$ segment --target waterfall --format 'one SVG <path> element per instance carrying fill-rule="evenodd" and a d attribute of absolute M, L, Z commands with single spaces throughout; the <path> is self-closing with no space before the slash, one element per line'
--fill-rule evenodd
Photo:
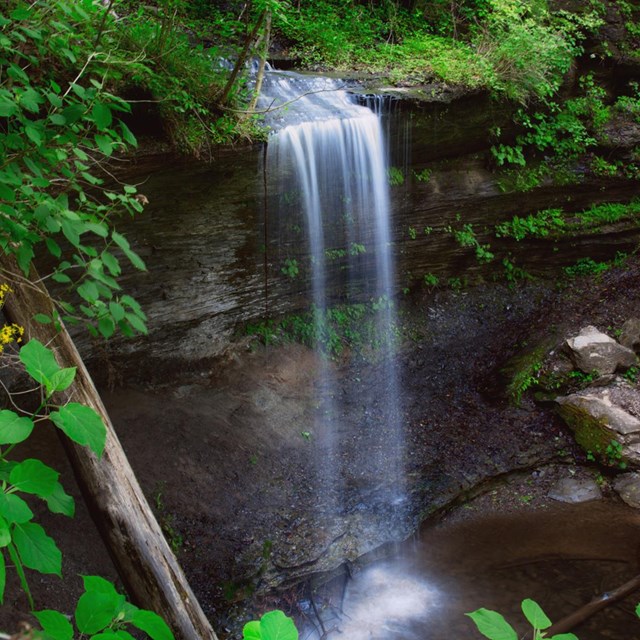
<path fill-rule="evenodd" d="M 382 500 L 389 504 L 402 503 L 405 491 L 403 467 L 404 449 L 395 363 L 396 315 L 393 299 L 395 277 L 390 225 L 390 207 L 387 150 L 379 115 L 349 94 L 340 81 L 270 70 L 264 81 L 259 107 L 268 111 L 264 119 L 271 128 L 266 155 L 269 218 L 276 221 L 270 230 L 278 236 L 278 249 L 282 272 L 291 276 L 292 286 L 313 310 L 313 334 L 320 357 L 316 432 L 326 434 L 319 445 L 323 461 L 317 464 L 319 489 L 325 497 L 325 507 L 335 512 L 344 509 L 340 449 L 340 384 L 335 366 L 327 355 L 327 316 L 332 304 L 361 302 L 376 310 L 376 365 L 384 368 L 384 389 L 378 390 L 375 399 L 380 411 L 363 428 L 378 429 L 381 443 L 371 454 L 371 464 L 380 474 L 379 483 L 386 485 Z"/>

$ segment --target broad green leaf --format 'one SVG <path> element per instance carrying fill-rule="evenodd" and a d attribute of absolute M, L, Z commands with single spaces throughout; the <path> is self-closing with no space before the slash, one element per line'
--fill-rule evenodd
<path fill-rule="evenodd" d="M 109 310 L 114 320 L 118 322 L 125 318 L 125 311 L 123 307 L 118 303 L 113 301 L 109 303 Z"/>
<path fill-rule="evenodd" d="M 103 337 L 107 339 L 112 336 L 115 330 L 115 324 L 113 319 L 109 316 L 103 316 L 98 323 L 98 328 Z"/>
<path fill-rule="evenodd" d="M 260 625 L 260 621 L 251 621 L 244 625 L 243 630 L 243 640 L 261 640 Z"/>
<path fill-rule="evenodd" d="M 38 313 L 33 316 L 33 320 L 41 324 L 49 324 L 52 322 L 51 318 L 47 315 Z"/>
<path fill-rule="evenodd" d="M 148 634 L 152 640 L 174 640 L 173 634 L 162 618 L 153 612 L 145 610 L 139 610 L 133 613 L 131 621 L 132 625 Z"/>
<path fill-rule="evenodd" d="M 534 601 L 530 599 L 526 599 L 522 601 L 521 607 L 524 614 L 528 621 L 535 629 L 542 630 L 546 629 L 552 625 L 551 620 L 546 615 L 540 606 Z"/>
<path fill-rule="evenodd" d="M 97 146 L 104 155 L 108 157 L 112 154 L 114 146 L 112 140 L 108 137 L 104 135 L 96 134 L 94 138 Z"/>
<path fill-rule="evenodd" d="M 494 611 L 481 608 L 473 612 L 465 614 L 473 620 L 477 627 L 480 633 L 491 640 L 519 640 L 515 631 L 502 615 Z"/>
<path fill-rule="evenodd" d="M 54 574 L 61 577 L 61 553 L 54 541 L 47 535 L 42 527 L 35 523 L 15 524 L 13 535 L 13 541 L 19 553 L 22 562 L 24 566 L 46 574 Z"/>
<path fill-rule="evenodd" d="M 9 477 L 10 483 L 20 491 L 36 495 L 43 498 L 49 495 L 54 491 L 59 475 L 56 471 L 52 469 L 37 459 L 27 459 L 17 464 L 12 470 Z"/>
<path fill-rule="evenodd" d="M 6 583 L 6 568 L 4 556 L 3 552 L 0 552 L 0 604 L 4 604 L 4 595 Z"/>
<path fill-rule="evenodd" d="M 9 523 L 19 523 L 21 524 L 27 522 L 33 518 L 33 513 L 26 502 L 21 498 L 14 494 L 6 494 L 0 492 L 0 515 L 6 519 Z"/>
<path fill-rule="evenodd" d="M 64 368 L 54 373 L 47 385 L 47 390 L 49 394 L 67 389 L 74 381 L 76 373 L 76 367 L 71 367 L 67 368 Z"/>
<path fill-rule="evenodd" d="M 130 323 L 133 328 L 144 335 L 148 334 L 148 330 L 144 322 L 137 314 L 131 313 L 127 313 L 125 317 L 128 322 Z"/>
<path fill-rule="evenodd" d="M 640 617 L 640 602 L 636 607 L 635 612 L 638 617 Z"/>
<path fill-rule="evenodd" d="M 298 632 L 292 619 L 288 617 L 280 610 L 275 610 L 264 614 L 261 618 L 260 623 L 260 636 L 265 640 L 298 640 Z"/>
<path fill-rule="evenodd" d="M 70 439 L 79 444 L 88 446 L 100 458 L 104 448 L 106 439 L 106 428 L 99 415 L 90 407 L 77 403 L 70 403 L 51 413 L 50 418 Z"/>
<path fill-rule="evenodd" d="M 65 492 L 61 484 L 57 482 L 52 492 L 44 498 L 50 511 L 53 513 L 61 514 L 69 517 L 73 517 L 75 513 L 75 503 L 73 498 Z"/>
<path fill-rule="evenodd" d="M 557 634 L 548 639 L 545 638 L 545 640 L 579 640 L 577 636 L 572 633 L 568 633 L 564 634 Z"/>
<path fill-rule="evenodd" d="M 118 614 L 125 599 L 124 596 L 92 591 L 94 592 L 85 592 L 78 601 L 75 613 L 76 624 L 80 632 L 84 634 L 95 634 L 103 630 L 108 627 Z"/>
<path fill-rule="evenodd" d="M 101 131 L 103 131 L 109 127 L 112 123 L 112 114 L 110 108 L 103 103 L 97 102 L 94 106 L 92 110 L 92 116 L 97 128 Z"/>
<path fill-rule="evenodd" d="M 50 237 L 45 238 L 45 243 L 49 251 L 54 257 L 58 258 L 62 255 L 62 250 L 57 242 Z"/>
<path fill-rule="evenodd" d="M 64 615 L 54 610 L 41 610 L 43 611 L 33 612 L 33 614 L 38 620 L 44 632 L 53 640 L 72 640 L 74 632 L 73 627 Z"/>
<path fill-rule="evenodd" d="M 107 594 L 116 597 L 120 595 L 117 591 L 113 583 L 99 576 L 91 575 L 86 576 L 82 576 L 84 588 L 86 592 L 95 592 Z"/>
<path fill-rule="evenodd" d="M 36 339 L 31 339 L 20 349 L 19 356 L 27 371 L 34 380 L 44 385 L 52 377 L 54 373 L 60 369 L 53 352 Z"/>
<path fill-rule="evenodd" d="M 22 417 L 10 410 L 2 410 L 0 413 L 0 444 L 14 444 L 19 443 L 27 439 L 33 430 L 34 426 L 33 420 L 28 417 Z"/>
<path fill-rule="evenodd" d="M 7 547 L 11 543 L 12 539 L 10 528 L 10 526 L 6 519 L 0 516 L 0 548 Z"/>

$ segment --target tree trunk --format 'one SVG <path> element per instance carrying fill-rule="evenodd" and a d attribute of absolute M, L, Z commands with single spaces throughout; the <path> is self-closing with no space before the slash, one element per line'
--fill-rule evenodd
<path fill-rule="evenodd" d="M 248 108 L 248 112 L 253 112 L 256 107 L 262 87 L 270 43 L 271 23 L 271 12 L 268 10 L 265 18 L 265 27 L 263 37 L 262 49 L 254 91 L 254 95 Z"/>
<path fill-rule="evenodd" d="M 265 18 L 267 13 L 266 9 L 261 12 L 252 30 L 246 38 L 243 48 L 241 52 L 224 89 L 223 90 L 218 102 L 220 106 L 225 106 L 237 77 L 243 67 L 248 56 L 251 45 L 255 40 Z"/>
<path fill-rule="evenodd" d="M 76 378 L 71 387 L 60 395 L 91 407 L 100 415 L 107 429 L 106 447 L 100 460 L 88 448 L 76 444 L 61 434 L 78 483 L 94 520 L 130 597 L 135 604 L 158 613 L 172 629 L 178 640 L 218 640 L 194 595 L 152 512 L 127 459 L 96 389 L 65 327 L 57 332 L 52 324 L 41 324 L 31 321 L 35 313 L 52 314 L 53 306 L 45 287 L 37 282 L 34 271 L 31 281 L 18 281 L 19 270 L 13 258 L 0 254 L 0 272 L 15 291 L 7 299 L 3 310 L 9 321 L 25 327 L 25 338 L 36 338 L 54 350 L 61 367 L 77 366 Z"/>

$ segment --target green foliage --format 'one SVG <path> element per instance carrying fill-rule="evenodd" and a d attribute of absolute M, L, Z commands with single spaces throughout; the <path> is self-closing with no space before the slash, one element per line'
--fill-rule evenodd
<path fill-rule="evenodd" d="M 97 576 L 83 576 L 84 592 L 80 597 L 75 610 L 74 619 L 77 630 L 82 636 L 97 639 L 129 640 L 133 637 L 126 629 L 133 628 L 143 632 L 152 640 L 173 640 L 173 634 L 164 621 L 155 613 L 140 609 L 128 602 L 124 596 L 118 593 L 112 583 Z M 36 631 L 34 637 L 49 640 L 71 640 L 74 636 L 74 627 L 65 615 L 53 610 L 33 611 L 42 628 L 42 632 Z"/>
<path fill-rule="evenodd" d="M 563 229 L 565 225 L 562 209 L 546 209 L 530 215 L 525 218 L 514 216 L 511 220 L 498 224 L 495 228 L 497 237 L 510 237 L 520 241 L 528 237 L 543 238 Z"/>
<path fill-rule="evenodd" d="M 388 177 L 388 181 L 390 186 L 400 186 L 404 184 L 405 178 L 402 170 L 396 167 L 389 167 L 387 170 Z"/>
<path fill-rule="evenodd" d="M 589 257 L 585 257 L 578 260 L 574 265 L 564 268 L 564 271 L 567 276 L 571 278 L 583 276 L 598 276 L 610 269 L 611 265 L 606 262 L 597 262 Z"/>
<path fill-rule="evenodd" d="M 284 264 L 281 268 L 281 272 L 289 278 L 294 279 L 298 276 L 300 269 L 297 260 L 288 258 L 284 262 Z"/>
<path fill-rule="evenodd" d="M 20 349 L 19 359 L 28 375 L 43 389 L 43 402 L 34 414 L 22 416 L 12 410 L 0 410 L 0 479 L 2 483 L 0 494 L 0 547 L 6 548 L 11 562 L 15 567 L 24 591 L 31 598 L 24 568 L 32 569 L 40 572 L 61 575 L 61 555 L 55 543 L 37 523 L 32 522 L 34 515 L 23 496 L 34 496 L 43 500 L 52 512 L 70 516 L 74 515 L 74 501 L 64 491 L 58 480 L 59 474 L 38 459 L 27 459 L 20 462 L 11 461 L 8 457 L 15 446 L 28 438 L 38 422 L 49 419 L 73 441 L 88 446 L 99 457 L 105 445 L 106 428 L 97 413 L 89 407 L 73 402 L 59 407 L 50 400 L 54 394 L 69 387 L 75 378 L 75 368 L 60 368 L 52 351 L 36 340 L 31 340 Z M 0 584 L 5 585 L 6 562 L 4 558 L 0 564 Z M 3 599 L 3 590 L 0 590 L 0 603 Z"/>
<path fill-rule="evenodd" d="M 472 224 L 464 224 L 459 230 L 449 226 L 444 230 L 451 233 L 458 244 L 462 247 L 469 247 L 473 248 L 477 259 L 479 263 L 487 263 L 492 261 L 495 256 L 490 250 L 490 244 L 483 245 L 477 240 Z"/>
<path fill-rule="evenodd" d="M 243 629 L 243 640 L 298 640 L 298 632 L 292 619 L 286 616 L 282 611 L 276 610 L 265 613 L 259 621 L 251 621 L 246 624 Z"/>
<path fill-rule="evenodd" d="M 482 608 L 467 614 L 472 619 L 480 633 L 490 640 L 518 640 L 519 636 L 515 630 L 500 613 Z M 533 640 L 542 640 L 548 636 L 543 631 L 551 627 L 552 623 L 539 605 L 531 599 L 526 599 L 521 604 L 522 612 L 533 629 Z M 547 640 L 579 640 L 574 634 L 567 633 L 550 636 Z"/>
<path fill-rule="evenodd" d="M 146 331 L 144 313 L 131 297 L 122 294 L 117 279 L 121 272 L 121 258 L 126 259 L 139 269 L 145 269 L 144 263 L 131 248 L 126 238 L 112 229 L 113 221 L 122 213 L 135 214 L 143 209 L 135 197 L 136 188 L 127 186 L 121 191 L 103 186 L 103 166 L 112 155 L 136 144 L 135 138 L 118 116 L 129 111 L 129 105 L 108 90 L 110 63 L 107 53 L 83 50 L 77 38 L 91 20 L 92 2 L 60 2 L 44 10 L 40 4 L 25 5 L 10 1 L 7 14 L 0 14 L 0 66 L 8 71 L 0 79 L 0 146 L 5 156 L 0 169 L 0 250 L 13 254 L 24 275 L 28 277 L 34 256 L 47 252 L 59 263 L 50 277 L 65 288 L 68 294 L 52 318 L 40 316 L 39 320 L 45 322 L 85 323 L 93 335 L 108 337 L 118 329 L 127 336 Z M 49 74 L 49 67 L 55 68 L 59 76 L 55 81 Z M 72 293 L 78 301 L 71 302 Z"/>
<path fill-rule="evenodd" d="M 309 312 L 287 316 L 277 321 L 270 320 L 257 324 L 249 324 L 245 330 L 248 335 L 256 335 L 266 345 L 288 342 L 297 342 L 315 348 L 319 348 L 327 357 L 338 358 L 348 349 L 352 349 L 363 355 L 375 355 L 376 351 L 387 345 L 389 340 L 388 330 L 380 326 L 380 316 L 394 304 L 387 297 L 382 297 L 369 303 L 342 304 L 323 310 L 313 306 Z M 394 326 L 391 330 L 393 340 L 400 330 Z"/>

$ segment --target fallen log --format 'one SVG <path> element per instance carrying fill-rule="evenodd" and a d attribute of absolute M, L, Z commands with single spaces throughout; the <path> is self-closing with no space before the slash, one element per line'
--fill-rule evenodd
<path fill-rule="evenodd" d="M 638 575 L 611 592 L 607 592 L 595 598 L 585 605 L 573 613 L 554 624 L 545 631 L 545 636 L 550 638 L 554 635 L 568 632 L 601 610 L 618 601 L 621 600 L 640 588 L 640 575 Z"/>
<path fill-rule="evenodd" d="M 154 611 L 164 618 L 178 640 L 218 640 L 192 591 L 152 512 L 127 459 L 96 388 L 64 324 L 58 332 L 52 323 L 42 324 L 31 321 L 35 314 L 52 315 L 54 308 L 50 296 L 33 271 L 29 280 L 23 279 L 13 258 L 0 253 L 0 276 L 12 286 L 13 292 L 6 301 L 3 311 L 8 320 L 25 327 L 25 338 L 36 338 L 54 350 L 59 363 L 64 367 L 77 366 L 76 378 L 70 388 L 56 396 L 64 401 L 72 400 L 93 408 L 101 417 L 107 429 L 106 446 L 100 460 L 88 448 L 76 444 L 61 434 L 61 438 L 83 496 L 131 600 L 140 607 Z"/>

